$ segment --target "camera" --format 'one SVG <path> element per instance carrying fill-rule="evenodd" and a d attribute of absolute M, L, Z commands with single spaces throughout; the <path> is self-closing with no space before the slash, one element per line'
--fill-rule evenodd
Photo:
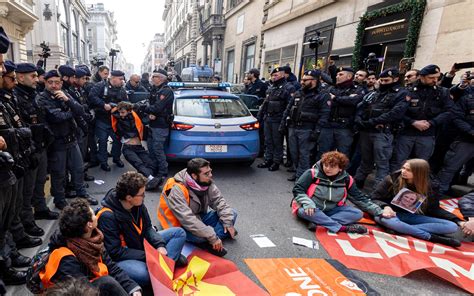
<path fill-rule="evenodd" d="M 367 71 L 372 71 L 376 72 L 379 62 L 378 58 L 377 58 L 375 53 L 371 52 L 373 53 L 369 53 L 369 55 L 365 58 L 363 62 Z"/>
<path fill-rule="evenodd" d="M 470 80 L 474 79 L 474 76 L 471 71 L 467 71 L 465 72 L 466 76 L 466 80 Z"/>

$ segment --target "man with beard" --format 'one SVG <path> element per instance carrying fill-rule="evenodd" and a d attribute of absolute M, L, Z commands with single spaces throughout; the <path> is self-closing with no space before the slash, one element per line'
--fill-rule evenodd
<path fill-rule="evenodd" d="M 201 158 L 194 158 L 189 161 L 186 168 L 177 173 L 174 177 L 169 179 L 164 186 L 160 199 L 158 215 L 161 225 L 164 229 L 181 226 L 186 231 L 187 241 L 191 242 L 217 256 L 224 256 L 227 252 L 223 245 L 222 240 L 228 238 L 235 238 L 237 232 L 234 227 L 237 215 L 237 212 L 228 205 L 217 186 L 213 183 L 212 172 L 209 161 Z"/>
<path fill-rule="evenodd" d="M 378 78 L 375 72 L 371 71 L 369 71 L 366 82 L 367 87 L 367 91 L 375 91 L 378 87 L 378 86 L 377 82 Z"/>
<path fill-rule="evenodd" d="M 311 165 L 310 158 L 310 154 L 317 142 L 320 131 L 321 123 L 327 121 L 329 114 L 329 107 L 326 102 L 330 99 L 328 93 L 320 93 L 318 86 L 321 72 L 318 70 L 310 70 L 305 72 L 301 82 L 302 88 L 295 93 L 294 97 L 292 97 L 284 114 L 279 128 L 284 130 L 287 123 L 289 132 L 289 142 L 291 157 L 296 167 L 296 174 L 289 178 L 288 181 L 294 181 L 300 177 Z"/>

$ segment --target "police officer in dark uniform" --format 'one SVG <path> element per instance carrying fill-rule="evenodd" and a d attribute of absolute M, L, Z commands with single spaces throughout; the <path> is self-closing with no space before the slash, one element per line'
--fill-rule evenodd
<path fill-rule="evenodd" d="M 358 188 L 363 188 L 366 177 L 372 172 L 375 164 L 376 168 L 375 179 L 375 186 L 390 173 L 389 166 L 392 152 L 393 134 L 394 127 L 403 117 L 408 105 L 408 91 L 402 88 L 399 81 L 399 71 L 394 68 L 383 71 L 380 75 L 380 86 L 378 90 L 370 93 L 364 97 L 362 102 L 358 107 L 355 123 L 360 132 L 360 145 L 362 160 L 355 176 L 356 183 Z"/>
<path fill-rule="evenodd" d="M 51 178 L 51 193 L 54 198 L 54 202 L 57 208 L 62 210 L 67 204 L 65 197 L 65 188 L 66 170 L 70 171 L 74 188 L 78 197 L 86 198 L 92 204 L 97 204 L 97 201 L 88 194 L 85 189 L 83 173 L 84 173 L 84 165 L 76 137 L 77 133 L 77 125 L 75 119 L 84 115 L 84 111 L 81 105 L 61 90 L 62 84 L 59 73 L 55 70 L 51 70 L 45 76 L 46 84 L 45 91 L 38 95 L 36 99 L 45 114 L 46 121 L 55 138 L 48 151 L 48 166 Z"/>
<path fill-rule="evenodd" d="M 36 236 L 42 236 L 45 232 L 35 224 L 31 224 L 32 228 L 28 230 L 29 234 L 26 233 L 20 217 L 23 207 L 23 196 L 25 181 L 25 173 L 32 169 L 36 169 L 38 164 L 37 159 L 33 157 L 32 153 L 35 149 L 32 140 L 31 130 L 20 117 L 17 102 L 14 96 L 13 90 L 17 84 L 15 71 L 17 66 L 8 60 L 5 64 L 7 70 L 3 77 L 3 89 L 0 90 L 0 100 L 6 109 L 7 112 L 13 120 L 12 123 L 16 133 L 17 133 L 19 153 L 15 159 L 23 169 L 16 172 L 17 181 L 14 193 L 15 194 L 14 207 L 12 213 L 12 221 L 10 231 L 12 238 L 15 243 L 11 242 L 9 243 L 12 248 L 25 248 L 34 247 L 42 244 L 42 239 L 32 237 L 28 234 Z"/>
<path fill-rule="evenodd" d="M 253 68 L 249 70 L 247 74 L 247 78 L 250 82 L 250 83 L 245 92 L 245 94 L 254 95 L 263 100 L 265 98 L 267 89 L 269 87 L 263 81 L 259 79 L 260 73 L 258 69 L 254 68 Z"/>
<path fill-rule="evenodd" d="M 354 135 L 352 130 L 357 106 L 361 101 L 365 93 L 364 89 L 354 84 L 353 80 L 354 76 L 354 69 L 346 67 L 339 67 L 336 77 L 336 85 L 328 89 L 331 99 L 328 103 L 331 109 L 328 123 L 323 126 L 319 140 L 319 147 L 318 158 L 324 153 L 336 149 L 340 152 L 349 156 Z"/>
<path fill-rule="evenodd" d="M 13 124 L 13 118 L 10 117 L 5 106 L 0 101 L 0 293 L 6 293 L 4 285 L 20 285 L 26 283 L 26 272 L 16 270 L 11 267 L 14 263 L 10 255 L 10 248 L 7 248 L 6 241 L 6 232 L 10 227 L 12 219 L 12 213 L 15 201 L 14 188 L 17 181 L 14 171 L 17 165 L 12 155 L 19 153 L 18 139 Z M 0 25 L 0 89 L 3 89 L 3 76 L 6 70 L 4 64 L 3 54 L 7 52 L 10 47 L 10 42 L 2 27 Z"/>
<path fill-rule="evenodd" d="M 23 195 L 23 208 L 21 214 L 21 219 L 27 233 L 32 234 L 43 235 L 44 233 L 35 223 L 34 219 L 41 219 L 54 220 L 58 218 L 59 214 L 50 210 L 46 205 L 44 191 L 47 175 L 47 150 L 49 145 L 54 139 L 52 132 L 47 128 L 44 114 L 38 106 L 35 100 L 37 94 L 36 90 L 38 79 L 35 65 L 30 63 L 19 63 L 16 71 L 18 84 L 14 90 L 18 105 L 19 114 L 21 118 L 29 127 L 32 133 L 32 138 L 34 145 L 34 151 L 31 152 L 38 164 L 36 168 L 27 170 L 25 173 Z M 31 208 L 34 207 L 34 215 Z"/>
<path fill-rule="evenodd" d="M 436 86 L 440 74 L 438 65 L 429 65 L 420 70 L 420 79 L 409 88 L 410 103 L 403 119 L 404 127 L 397 138 L 394 153 L 391 164 L 390 171 L 395 171 L 399 169 L 404 161 L 411 157 L 429 160 L 434 151 L 435 143 L 435 137 L 442 126 L 451 120 L 451 114 L 449 111 L 453 106 L 453 102 L 450 98 L 448 89 Z"/>
<path fill-rule="evenodd" d="M 285 111 L 291 97 L 291 92 L 294 92 L 294 88 L 286 88 L 286 80 L 284 76 L 284 69 L 281 67 L 277 67 L 271 72 L 272 78 L 272 86 L 268 88 L 266 98 L 259 112 L 259 118 L 263 118 L 264 122 L 265 146 L 265 153 L 264 157 L 265 161 L 256 166 L 259 168 L 268 168 L 269 171 L 274 171 L 278 170 L 283 156 L 283 135 L 279 129 L 284 111 Z"/>
<path fill-rule="evenodd" d="M 117 70 L 111 71 L 111 78 L 100 82 L 94 85 L 89 94 L 89 100 L 90 106 L 94 108 L 96 121 L 95 126 L 95 134 L 98 139 L 99 148 L 98 157 L 101 169 L 105 171 L 110 171 L 111 169 L 107 161 L 108 157 L 107 146 L 108 139 L 110 136 L 113 140 L 112 151 L 113 162 L 120 168 L 124 167 L 123 163 L 120 159 L 122 146 L 112 129 L 111 122 L 111 111 L 114 105 L 118 104 L 121 101 L 128 101 L 128 97 L 124 86 L 124 72 Z"/>
<path fill-rule="evenodd" d="M 321 75 L 320 70 L 310 70 L 305 72 L 301 82 L 302 88 L 296 92 L 291 99 L 283 116 L 280 129 L 289 128 L 289 142 L 291 157 L 296 167 L 296 173 L 287 180 L 294 181 L 300 177 L 305 171 L 311 167 L 310 155 L 318 139 L 322 123 L 327 122 L 329 115 L 329 107 L 326 102 L 330 99 L 328 93 L 321 93 L 319 88 L 320 84 L 319 80 Z"/>
<path fill-rule="evenodd" d="M 449 150 L 446 154 L 444 160 L 444 164 L 441 170 L 437 175 L 440 183 L 440 190 L 443 194 L 447 193 L 454 176 L 461 168 L 464 165 L 474 158 L 474 93 L 468 93 L 468 94 L 460 98 L 452 109 L 453 119 L 454 124 L 458 129 L 461 132 L 456 141 L 452 143 Z"/>
<path fill-rule="evenodd" d="M 152 88 L 150 92 L 149 103 L 145 111 L 149 116 L 149 122 L 150 132 L 148 142 L 148 148 L 152 159 L 155 163 L 157 170 L 155 173 L 155 178 L 161 178 L 162 183 L 168 174 L 168 164 L 166 160 L 166 156 L 164 150 L 165 143 L 169 136 L 169 130 L 172 120 L 172 108 L 174 100 L 174 94 L 172 90 L 168 85 L 168 80 L 167 71 L 160 69 L 152 73 Z"/>

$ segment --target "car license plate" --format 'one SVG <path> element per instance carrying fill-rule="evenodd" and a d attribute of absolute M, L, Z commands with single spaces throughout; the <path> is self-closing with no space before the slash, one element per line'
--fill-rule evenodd
<path fill-rule="evenodd" d="M 205 145 L 205 152 L 208 153 L 223 153 L 227 152 L 227 145 Z"/>

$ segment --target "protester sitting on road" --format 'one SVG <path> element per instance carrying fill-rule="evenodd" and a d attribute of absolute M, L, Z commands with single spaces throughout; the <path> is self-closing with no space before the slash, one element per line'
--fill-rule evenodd
<path fill-rule="evenodd" d="M 133 110 L 133 105 L 129 102 L 120 102 L 112 112 L 112 127 L 115 133 L 123 145 L 122 148 L 122 153 L 127 161 L 140 173 L 147 178 L 146 190 L 149 191 L 157 189 L 165 179 L 154 177 L 154 171 L 156 170 L 155 163 L 151 158 L 149 152 L 143 147 L 142 143 L 144 127 L 140 118 Z"/>
<path fill-rule="evenodd" d="M 459 201 L 459 206 L 460 210 L 464 217 L 467 221 L 465 222 L 461 222 L 461 227 L 463 231 L 463 233 L 467 236 L 473 236 L 474 234 L 474 191 L 463 196 Z"/>
<path fill-rule="evenodd" d="M 104 234 L 104 241 L 106 249 L 114 261 L 134 280 L 142 286 L 149 285 L 150 281 L 149 275 L 146 263 L 146 256 L 144 246 L 145 239 L 162 254 L 166 255 L 176 261 L 177 266 L 186 266 L 187 260 L 181 253 L 183 247 L 186 239 L 186 235 L 183 229 L 177 227 L 157 232 L 153 227 L 146 206 L 144 205 L 145 187 L 147 180 L 144 176 L 137 172 L 126 172 L 120 176 L 115 188 L 109 191 L 102 202 L 103 208 L 97 212 L 98 227 Z"/>
<path fill-rule="evenodd" d="M 141 296 L 141 288 L 137 283 L 130 279 L 128 275 L 114 263 L 108 254 L 104 246 L 104 235 L 97 227 L 97 219 L 93 211 L 85 199 L 77 199 L 64 208 L 59 219 L 59 230 L 51 236 L 49 247 L 51 251 L 48 262 L 45 267 L 46 272 L 42 279 L 43 283 L 47 287 L 70 278 L 85 278 L 90 281 L 92 285 L 99 288 L 101 295 L 124 295 Z M 55 265 L 58 261 L 59 265 Z"/>
<path fill-rule="evenodd" d="M 201 158 L 194 158 L 187 162 L 187 168 L 180 171 L 172 178 L 168 179 L 163 188 L 158 209 L 158 217 L 163 228 L 167 229 L 172 226 L 182 226 L 186 232 L 186 240 L 191 242 L 217 256 L 224 256 L 227 252 L 223 245 L 222 240 L 228 238 L 235 238 L 237 232 L 234 227 L 237 216 L 237 212 L 228 205 L 217 186 L 213 183 L 212 172 L 209 161 Z"/>
<path fill-rule="evenodd" d="M 442 235 L 453 233 L 459 229 L 457 224 L 462 223 L 461 219 L 439 207 L 440 196 L 437 182 L 430 178 L 430 168 L 428 162 L 422 159 L 411 159 L 404 162 L 401 170 L 387 176 L 380 182 L 371 196 L 372 200 L 385 210 L 384 212 L 392 213 L 393 217 L 375 217 L 375 221 L 387 228 L 403 234 L 407 234 L 417 238 L 456 247 L 461 245 L 459 240 L 447 237 Z M 403 209 L 396 206 L 390 206 L 391 202 L 400 190 L 405 188 L 427 197 L 415 213 L 411 213 Z"/>
<path fill-rule="evenodd" d="M 293 189 L 294 200 L 292 206 L 296 212 L 297 216 L 310 222 L 308 229 L 315 230 L 316 226 L 320 225 L 335 233 L 339 232 L 358 233 L 362 234 L 367 232 L 366 227 L 354 223 L 361 219 L 363 215 L 362 211 L 346 204 L 346 199 L 348 199 L 363 210 L 375 216 L 382 216 L 387 217 L 387 214 L 378 206 L 372 202 L 358 189 L 350 175 L 345 170 L 349 162 L 347 156 L 342 153 L 335 151 L 323 153 L 321 160 L 316 163 L 311 169 L 306 170 L 296 183 Z"/>

